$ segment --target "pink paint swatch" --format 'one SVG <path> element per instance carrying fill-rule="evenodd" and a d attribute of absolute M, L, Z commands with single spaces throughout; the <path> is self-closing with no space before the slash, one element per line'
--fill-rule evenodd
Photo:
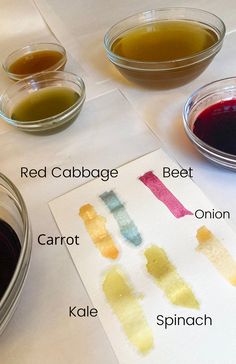
<path fill-rule="evenodd" d="M 161 202 L 163 202 L 170 211 L 176 218 L 180 218 L 185 216 L 186 215 L 193 215 L 193 213 L 185 208 L 181 203 L 168 189 L 161 181 L 152 171 L 148 171 L 150 172 L 146 172 L 143 176 L 139 177 L 139 180 L 143 182 L 152 192 Z"/>

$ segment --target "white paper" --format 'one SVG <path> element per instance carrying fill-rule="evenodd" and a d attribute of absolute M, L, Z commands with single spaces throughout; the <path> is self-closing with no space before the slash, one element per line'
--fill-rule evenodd
<path fill-rule="evenodd" d="M 76 121 L 63 131 L 50 135 L 36 135 L 22 132 L 2 122 L 0 126 L 1 142 L 0 167 L 2 172 L 12 180 L 22 193 L 28 209 L 34 237 L 30 271 L 23 291 L 18 309 L 6 330 L 1 337 L 0 344 L 0 362 L 6 364 L 40 364 L 44 362 L 52 364 L 63 364 L 67 363 L 91 364 L 91 362 L 104 363 L 109 355 L 109 363 L 117 363 L 98 319 L 76 321 L 68 317 L 68 306 L 78 302 L 84 306 L 91 303 L 64 246 L 42 247 L 37 242 L 38 235 L 42 233 L 55 236 L 59 234 L 57 227 L 48 207 L 48 202 L 82 183 L 81 179 L 50 178 L 50 173 L 47 178 L 20 178 L 20 170 L 22 166 L 38 169 L 46 166 L 48 171 L 53 167 L 69 168 L 73 166 L 84 166 L 88 168 L 112 168 L 157 149 L 160 143 L 135 112 L 125 97 L 118 90 L 114 90 L 101 96 L 85 102 L 81 112 Z M 26 350 L 30 345 L 30 350 Z"/>
<path fill-rule="evenodd" d="M 99 310 L 99 317 L 120 363 L 154 364 L 158 363 L 173 364 L 179 363 L 186 364 L 232 363 L 236 354 L 235 339 L 235 326 L 232 321 L 235 313 L 236 300 L 234 287 L 230 285 L 201 253 L 195 251 L 198 244 L 195 236 L 198 228 L 205 225 L 221 240 L 232 256 L 236 257 L 236 236 L 229 226 L 222 220 L 200 220 L 188 215 L 177 220 L 170 212 L 137 178 L 150 170 L 157 175 L 171 192 L 180 200 L 183 205 L 193 212 L 198 209 L 207 210 L 212 210 L 213 206 L 194 183 L 190 179 L 162 178 L 162 167 L 181 168 L 162 151 L 158 150 L 119 168 L 119 175 L 117 179 L 106 182 L 97 179 L 78 188 L 50 202 L 50 207 L 62 235 L 71 236 L 78 234 L 80 238 L 80 246 L 72 246 L 68 247 L 71 257 L 90 296 L 94 306 Z M 136 292 L 140 293 L 143 297 L 141 304 L 153 333 L 155 344 L 155 349 L 145 356 L 139 355 L 127 339 L 118 321 L 106 300 L 102 288 L 103 274 L 114 265 L 119 266 L 128 276 Z M 152 244 L 158 245 L 163 248 L 181 276 L 189 284 L 200 303 L 200 310 L 194 310 L 172 305 L 166 298 L 164 294 L 148 275 L 145 268 L 146 260 L 143 254 L 144 250 Z M 99 215 L 104 216 L 107 220 L 107 227 L 121 250 L 121 254 L 118 260 L 113 262 L 101 256 L 88 234 L 79 214 L 80 207 L 88 203 L 92 204 Z M 99 197 L 100 193 L 113 189 L 125 205 L 130 216 L 138 228 L 143 238 L 143 244 L 135 248 L 131 246 L 122 238 L 115 220 Z M 156 325 L 156 318 L 158 314 L 169 316 L 176 314 L 182 316 L 195 316 L 207 314 L 212 317 L 213 326 L 202 326 L 170 327 L 167 331 L 162 327 Z"/>

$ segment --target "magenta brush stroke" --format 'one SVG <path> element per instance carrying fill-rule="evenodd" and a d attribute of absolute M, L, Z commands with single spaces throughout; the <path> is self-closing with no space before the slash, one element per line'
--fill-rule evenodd
<path fill-rule="evenodd" d="M 139 180 L 142 181 L 161 202 L 164 203 L 169 210 L 176 218 L 180 218 L 185 216 L 186 215 L 193 215 L 193 213 L 184 207 L 181 203 L 169 190 L 162 182 L 152 171 L 147 171 L 143 176 L 139 177 Z"/>

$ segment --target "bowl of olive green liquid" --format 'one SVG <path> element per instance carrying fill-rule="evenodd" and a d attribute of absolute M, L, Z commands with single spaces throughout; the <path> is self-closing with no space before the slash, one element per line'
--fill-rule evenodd
<path fill-rule="evenodd" d="M 187 83 L 194 79 L 203 72 L 220 50 L 222 46 L 225 33 L 225 26 L 222 20 L 213 14 L 200 9 L 186 8 L 164 8 L 162 9 L 151 10 L 131 16 L 117 23 L 109 29 L 104 38 L 104 42 L 107 55 L 109 59 L 117 68 L 123 76 L 132 81 L 146 85 L 153 85 L 159 88 L 173 88 Z"/>
<path fill-rule="evenodd" d="M 59 128 L 75 120 L 82 108 L 85 98 L 85 86 L 83 80 L 76 75 L 68 72 L 57 71 L 51 72 L 42 72 L 25 78 L 12 85 L 1 95 L 0 102 L 0 117 L 8 123 L 22 130 L 30 132 L 41 132 Z"/>

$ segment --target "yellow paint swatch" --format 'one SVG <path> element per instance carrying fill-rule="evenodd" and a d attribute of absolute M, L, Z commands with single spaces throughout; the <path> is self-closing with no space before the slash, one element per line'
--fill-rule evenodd
<path fill-rule="evenodd" d="M 196 250 L 202 252 L 216 268 L 231 284 L 236 286 L 236 262 L 233 258 L 229 253 L 219 241 L 205 226 L 198 229 L 196 237 L 199 243 L 199 244 Z"/>
<path fill-rule="evenodd" d="M 82 219 L 84 223 L 88 233 L 96 246 L 104 257 L 112 259 L 117 259 L 119 252 L 112 237 L 109 233 L 106 228 L 106 220 L 103 216 L 97 215 L 97 214 L 93 206 L 89 204 L 81 206 L 79 214 Z"/>
<path fill-rule="evenodd" d="M 123 273 L 117 268 L 113 266 L 106 274 L 103 284 L 103 290 L 109 303 L 111 306 L 114 313 L 119 320 L 129 340 L 137 349 L 140 353 L 145 354 L 149 352 L 153 347 L 153 338 L 152 333 L 144 316 L 143 310 L 139 303 L 138 299 Z"/>
<path fill-rule="evenodd" d="M 168 299 L 174 304 L 180 306 L 192 308 L 197 309 L 199 308 L 199 304 L 193 293 L 191 289 L 179 275 L 174 266 L 169 260 L 164 250 L 157 246 L 154 245 L 149 248 L 145 250 L 145 254 L 147 261 L 147 271 L 154 277 L 156 282 L 159 286 L 164 292 Z"/>

